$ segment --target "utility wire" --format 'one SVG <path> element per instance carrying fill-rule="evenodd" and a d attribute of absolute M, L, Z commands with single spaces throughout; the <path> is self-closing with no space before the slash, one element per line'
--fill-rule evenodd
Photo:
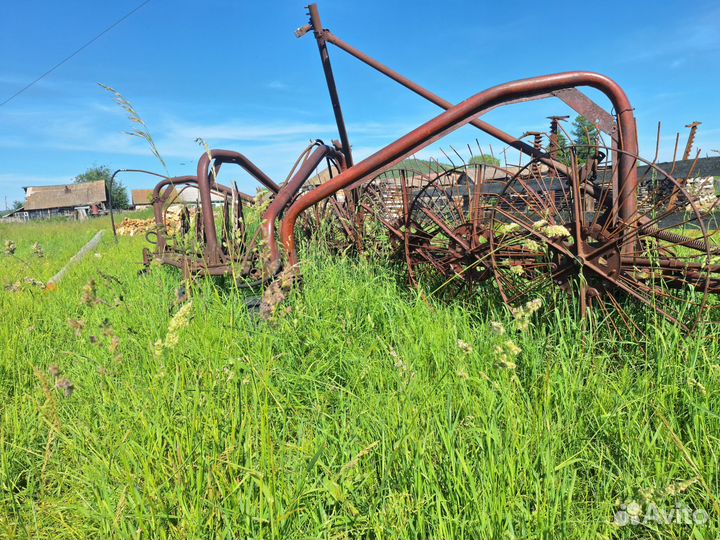
<path fill-rule="evenodd" d="M 116 26 L 128 18 L 151 1 L 152 0 L 146 0 L 106 28 L 90 40 L 84 44 L 58 63 L 34 80 L 0 103 L 0 107 L 5 105 L 48 75 L 82 51 Z"/>

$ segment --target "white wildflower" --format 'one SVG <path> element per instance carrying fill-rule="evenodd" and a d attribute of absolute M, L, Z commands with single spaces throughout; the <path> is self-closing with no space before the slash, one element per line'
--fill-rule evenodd
<path fill-rule="evenodd" d="M 504 326 L 501 322 L 496 322 L 494 321 L 490 323 L 490 328 L 492 332 L 493 333 L 497 335 L 504 335 L 506 331 L 505 327 Z"/>

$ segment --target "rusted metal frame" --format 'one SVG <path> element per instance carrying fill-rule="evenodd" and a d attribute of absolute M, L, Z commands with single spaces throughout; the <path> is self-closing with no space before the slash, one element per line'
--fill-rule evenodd
<path fill-rule="evenodd" d="M 611 114 L 610 114 L 583 93 L 576 89 L 570 88 L 549 92 L 554 96 L 561 100 L 574 110 L 598 127 L 599 129 L 613 138 L 617 137 L 615 121 Z"/>
<path fill-rule="evenodd" d="M 228 150 L 214 149 L 203 153 L 198 162 L 197 171 L 197 179 L 201 205 L 204 210 L 202 214 L 203 226 L 205 230 L 205 257 L 211 265 L 222 262 L 222 254 L 218 243 L 212 204 L 211 190 L 218 185 L 213 178 L 212 185 L 209 176 L 209 169 L 211 165 L 216 172 L 219 164 L 226 163 L 232 163 L 238 165 L 271 191 L 277 195 L 281 188 L 251 161 L 240 153 Z"/>
<path fill-rule="evenodd" d="M 610 136 L 611 142 L 612 159 L 616 160 L 618 156 L 618 150 L 620 143 L 614 118 L 602 108 L 584 94 L 574 89 L 566 89 L 552 92 L 553 95 L 560 99 L 577 112 L 597 126 L 599 129 Z M 616 167 L 612 172 L 611 183 L 613 192 L 617 197 L 618 181 L 618 171 Z M 614 210 L 610 212 L 612 221 L 616 222 Z M 593 185 L 589 182 L 584 182 L 585 185 Z"/>
<path fill-rule="evenodd" d="M 504 106 L 524 102 L 556 97 L 563 101 L 581 115 L 598 120 L 601 131 L 608 133 L 611 137 L 613 147 L 617 146 L 617 131 L 613 117 L 584 94 L 575 88 L 567 88 L 560 90 L 539 95 L 514 99 L 502 104 Z M 322 31 L 326 40 L 412 91 L 444 109 L 451 107 L 451 103 L 396 72 L 346 43 L 326 29 Z M 567 166 L 560 162 L 555 160 L 553 155 L 545 152 L 477 118 L 469 123 L 523 153 L 554 169 L 559 173 L 569 176 L 571 172 Z M 585 187 L 590 195 L 597 198 L 594 184 L 588 183 Z M 349 185 L 345 190 L 349 192 L 356 189 L 360 183 Z M 483 115 L 501 105 L 496 105 L 485 109 Z M 617 188 L 617 180 L 612 185 Z M 303 36 L 304 32 L 298 31 Z"/>
<path fill-rule="evenodd" d="M 683 262 L 673 258 L 661 257 L 656 260 L 652 260 L 646 257 L 641 257 L 631 256 L 631 257 L 621 257 L 621 264 L 627 269 L 635 266 L 646 267 L 650 267 L 663 270 L 677 270 L 681 271 L 692 270 L 704 270 L 710 273 L 720 273 L 720 264 L 708 264 L 696 262 Z"/>
<path fill-rule="evenodd" d="M 197 183 L 197 178 L 194 176 L 182 176 L 167 178 L 158 183 L 153 190 L 153 208 L 156 227 L 158 229 L 156 246 L 158 254 L 163 254 L 167 247 L 167 243 L 164 236 L 160 232 L 165 225 L 163 215 L 163 206 L 174 186 L 179 185 Z M 161 197 L 160 192 L 163 187 L 168 187 Z"/>
<path fill-rule="evenodd" d="M 213 179 L 211 179 L 211 190 L 219 193 L 226 197 L 232 197 L 236 196 L 246 202 L 251 203 L 255 203 L 255 198 L 248 194 L 239 191 L 236 191 L 232 188 L 219 183 Z M 215 169 L 216 173 L 213 173 L 216 175 L 220 168 L 218 165 Z"/>
<path fill-rule="evenodd" d="M 310 27 L 313 31 L 318 47 L 325 77 L 332 105 L 342 149 L 345 159 L 345 167 L 352 167 L 353 161 L 351 148 L 337 89 L 332 68 L 318 8 L 316 4 L 310 4 L 308 7 L 310 18 Z"/>
<path fill-rule="evenodd" d="M 230 150 L 216 149 L 212 149 L 203 153 L 198 163 L 198 173 L 204 173 L 197 175 L 199 180 L 209 174 L 208 169 L 211 159 L 213 169 L 215 174 L 219 173 L 221 165 L 225 163 L 238 165 L 259 182 L 273 193 L 278 193 L 281 187 L 274 181 L 247 157 L 240 153 Z M 230 188 L 224 188 L 230 193 Z M 202 164 L 205 168 L 200 171 Z M 215 181 L 213 178 L 214 183 L 218 185 Z"/>
<path fill-rule="evenodd" d="M 153 190 L 153 208 L 156 227 L 158 229 L 156 245 L 158 255 L 164 253 L 168 248 L 165 236 L 161 234 L 162 230 L 165 226 L 163 208 L 169 197 L 174 187 L 178 185 L 186 185 L 186 187 L 193 184 L 198 185 L 197 177 L 193 176 L 182 176 L 168 178 L 158 183 Z M 215 183 L 212 190 L 222 193 L 227 196 L 231 194 L 231 190 L 225 186 Z M 251 202 L 255 201 L 252 197 L 244 193 L 238 192 L 241 199 Z M 165 189 L 164 193 L 160 193 L 163 188 Z"/>
<path fill-rule="evenodd" d="M 329 42 L 371 67 L 422 97 L 446 110 L 450 108 L 453 104 L 391 69 L 345 42 L 327 30 L 323 30 L 323 40 Z M 477 119 L 469 123 L 494 137 L 533 157 L 540 159 L 547 156 L 542 152 L 538 152 L 530 145 L 508 134 L 481 120 Z"/>
<path fill-rule="evenodd" d="M 375 215 L 375 219 L 376 219 L 391 233 L 400 240 L 404 239 L 404 233 L 398 229 L 391 223 L 387 220 L 381 216 Z M 373 213 L 373 209 L 368 205 L 362 202 L 359 206 L 369 213 Z"/>
<path fill-rule="evenodd" d="M 261 230 L 263 238 L 269 249 L 270 254 L 267 272 L 271 274 L 276 272 L 279 268 L 280 257 L 277 244 L 274 240 L 275 234 L 276 221 L 282 212 L 290 203 L 310 177 L 312 173 L 322 161 L 328 158 L 335 159 L 342 155 L 335 148 L 325 145 L 320 145 L 305 160 L 290 180 L 284 184 L 262 216 Z"/>
<path fill-rule="evenodd" d="M 457 236 L 437 214 L 428 208 L 422 207 L 420 210 L 427 215 L 444 234 L 450 239 L 455 241 L 466 251 L 470 251 L 470 245 L 465 242 L 463 238 Z"/>
<path fill-rule="evenodd" d="M 335 36 L 331 31 L 324 29 L 323 34 L 324 42 L 329 42 L 376 70 L 429 101 L 446 110 L 450 108 L 453 104 L 379 62 Z M 502 104 L 506 105 L 533 100 L 545 99 L 549 97 L 557 97 L 580 114 L 587 117 L 600 122 L 598 127 L 613 137 L 614 123 L 612 116 L 575 88 L 569 88 L 534 96 L 528 96 Z M 485 122 L 477 118 L 469 123 L 475 127 L 549 166 L 556 168 L 562 172 L 567 173 L 563 164 L 554 160 L 551 156 Z M 481 114 L 485 114 L 496 107 L 489 107 Z"/>
<path fill-rule="evenodd" d="M 446 135 L 469 123 L 486 109 L 515 99 L 542 94 L 557 90 L 579 86 L 594 87 L 607 95 L 617 112 L 620 139 L 627 153 L 621 154 L 619 163 L 620 179 L 620 216 L 628 222 L 636 215 L 637 172 L 635 168 L 635 159 L 630 155 L 637 155 L 637 135 L 634 115 L 629 101 L 623 90 L 609 78 L 593 72 L 569 72 L 522 80 L 504 84 L 488 89 L 451 108 L 382 149 L 296 201 L 288 210 L 281 229 L 281 237 L 292 265 L 297 263 L 294 229 L 297 218 L 302 211 L 321 200 L 354 183 L 368 178 L 395 164 L 407 156 L 420 150 Z"/>

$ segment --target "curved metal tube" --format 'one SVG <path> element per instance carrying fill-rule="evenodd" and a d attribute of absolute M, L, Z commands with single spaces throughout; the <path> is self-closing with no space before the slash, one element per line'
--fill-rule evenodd
<path fill-rule="evenodd" d="M 212 208 L 211 189 L 217 189 L 219 185 L 213 179 L 212 186 L 209 177 L 209 168 L 212 160 L 212 167 L 217 171 L 217 165 L 224 163 L 233 163 L 238 165 L 275 194 L 280 190 L 279 186 L 245 156 L 237 152 L 219 149 L 215 149 L 204 152 L 198 162 L 197 171 L 197 180 L 202 208 L 209 209 L 202 214 L 204 228 L 206 236 L 206 257 L 211 265 L 220 262 L 221 258 L 218 247 L 217 234 Z"/>
<path fill-rule="evenodd" d="M 293 176 L 281 189 L 265 212 L 262 217 L 261 232 L 264 240 L 268 246 L 270 255 L 268 260 L 267 273 L 272 274 L 276 272 L 280 265 L 280 255 L 275 234 L 275 224 L 278 217 L 309 178 L 311 174 L 325 158 L 343 159 L 344 155 L 332 147 L 325 145 L 320 145 L 315 150 L 302 164 Z"/>
<path fill-rule="evenodd" d="M 298 262 L 295 241 L 294 228 L 299 214 L 312 205 L 346 187 L 373 175 L 467 124 L 486 109 L 510 100 L 577 86 L 590 86 L 602 91 L 611 101 L 617 113 L 621 148 L 629 152 L 620 154 L 619 169 L 619 216 L 628 222 L 636 212 L 637 173 L 635 169 L 635 160 L 627 154 L 637 155 L 637 136 L 635 120 L 629 100 L 618 84 L 608 77 L 592 72 L 568 72 L 516 81 L 499 85 L 481 92 L 455 106 L 424 124 L 300 198 L 289 208 L 281 226 L 281 239 L 288 254 L 290 264 L 294 266 Z"/>
<path fill-rule="evenodd" d="M 172 189 L 175 185 L 190 184 L 197 183 L 197 178 L 194 176 L 181 176 L 177 177 L 166 178 L 155 186 L 153 190 L 153 209 L 156 226 L 159 228 L 164 225 L 162 206 L 169 196 Z M 166 243 L 163 235 L 158 234 L 156 247 L 159 254 L 161 254 L 165 251 Z M 161 197 L 160 191 L 164 186 L 169 186 Z"/>

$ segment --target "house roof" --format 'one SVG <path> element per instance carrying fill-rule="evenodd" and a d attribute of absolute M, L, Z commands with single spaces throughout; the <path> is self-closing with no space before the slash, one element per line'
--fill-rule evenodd
<path fill-rule="evenodd" d="M 148 205 L 152 204 L 153 190 L 151 189 L 138 189 L 136 190 L 132 190 L 131 194 L 132 200 L 132 204 L 136 206 L 139 205 Z"/>
<path fill-rule="evenodd" d="M 180 186 L 176 189 L 177 197 L 170 197 L 173 202 L 194 204 L 200 200 L 200 196 L 198 188 L 193 186 Z M 215 192 L 211 192 L 211 202 L 221 202 L 225 199 L 221 195 Z"/>
<path fill-rule="evenodd" d="M 93 182 L 51 186 L 33 186 L 24 188 L 26 192 L 26 201 L 24 207 L 25 211 L 84 206 L 106 202 L 107 198 L 104 180 Z"/>

